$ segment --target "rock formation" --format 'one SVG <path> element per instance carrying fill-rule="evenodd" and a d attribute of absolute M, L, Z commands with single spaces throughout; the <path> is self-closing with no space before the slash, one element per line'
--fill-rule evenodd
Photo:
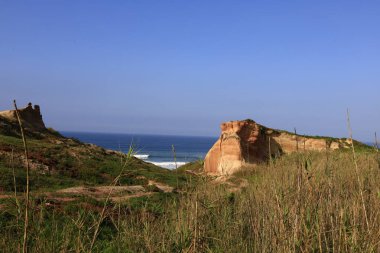
<path fill-rule="evenodd" d="M 37 133 L 43 133 L 47 130 L 43 121 L 39 106 L 34 104 L 34 108 L 30 102 L 27 107 L 19 109 L 20 118 L 26 131 L 30 133 L 36 132 Z M 18 124 L 17 116 L 15 110 L 7 110 L 5 111 L 0 111 L 0 130 L 3 132 L 12 132 L 19 131 Z"/>
<path fill-rule="evenodd" d="M 266 161 L 270 158 L 297 151 L 320 151 L 328 149 L 334 150 L 341 148 L 348 148 L 349 142 L 345 139 L 339 139 L 324 137 L 318 137 L 302 136 L 283 131 L 276 130 L 265 127 L 251 120 L 246 120 L 242 121 L 232 121 L 221 124 L 221 136 L 209 151 L 205 158 L 204 168 L 205 172 L 212 174 L 226 175 L 234 173 L 245 165 L 250 164 L 255 164 Z"/>

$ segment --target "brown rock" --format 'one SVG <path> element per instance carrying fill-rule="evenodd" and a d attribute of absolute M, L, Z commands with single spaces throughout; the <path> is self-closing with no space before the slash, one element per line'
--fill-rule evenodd
<path fill-rule="evenodd" d="M 27 130 L 38 132 L 42 132 L 46 130 L 45 124 L 44 124 L 40 110 L 40 107 L 37 105 L 34 106 L 34 108 L 30 102 L 27 107 L 19 109 L 20 118 L 21 118 L 24 128 Z M 16 111 L 14 110 L 7 110 L 3 111 L 0 111 L 0 122 L 2 122 L 1 126 L 5 126 L 7 121 L 11 124 L 17 124 L 17 118 Z"/>
<path fill-rule="evenodd" d="M 204 168 L 205 172 L 212 174 L 226 175 L 234 173 L 246 164 L 255 164 L 266 161 L 270 158 L 297 151 L 312 151 L 310 150 L 320 151 L 328 149 L 337 149 L 345 147 L 348 145 L 345 139 L 336 139 L 325 137 L 307 137 L 293 134 L 288 132 L 271 129 L 263 126 L 251 120 L 245 120 L 243 121 L 232 121 L 221 124 L 221 136 L 209 151 L 205 158 L 205 163 Z"/>

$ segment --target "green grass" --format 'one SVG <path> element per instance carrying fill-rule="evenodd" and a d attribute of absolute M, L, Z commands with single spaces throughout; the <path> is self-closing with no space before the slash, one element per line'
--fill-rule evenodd
<path fill-rule="evenodd" d="M 184 174 L 161 168 L 134 158 L 125 163 L 126 155 L 116 154 L 110 154 L 101 148 L 66 139 L 58 138 L 37 139 L 27 138 L 30 160 L 36 169 L 32 169 L 31 174 L 31 184 L 32 190 L 54 190 L 70 186 L 79 185 L 108 185 L 124 169 L 124 173 L 120 180 L 122 184 L 132 185 L 147 184 L 148 180 L 152 180 L 164 183 L 174 187 L 180 186 L 184 184 L 186 180 L 186 175 Z M 0 135 L 0 150 L 7 152 L 8 156 L 4 155 L 0 155 L 0 170 L 1 174 L 0 181 L 2 187 L 8 192 L 12 187 L 13 177 L 10 164 L 10 155 L 12 149 L 15 154 L 16 180 L 21 190 L 25 182 L 25 173 L 23 169 L 23 163 L 20 157 L 23 155 L 23 144 L 21 139 L 17 137 Z"/>
<path fill-rule="evenodd" d="M 176 171 L 181 172 L 191 171 L 192 172 L 201 172 L 203 169 L 204 161 L 202 160 L 199 160 L 191 162 L 179 167 Z"/>
<path fill-rule="evenodd" d="M 43 192 L 48 190 L 51 191 L 60 189 L 65 188 L 84 183 L 84 182 L 70 178 L 58 175 L 45 175 L 37 173 L 32 171 L 30 175 L 30 183 L 32 191 L 36 191 Z M 14 191 L 13 175 L 12 171 L 8 168 L 4 167 L 0 163 L 0 184 L 4 192 L 10 192 Z M 22 192 L 25 191 L 26 179 L 26 174 L 24 168 L 15 168 L 15 177 L 17 190 Z"/>
<path fill-rule="evenodd" d="M 31 190 L 30 215 L 28 247 L 30 252 L 88 252 L 99 220 L 100 229 L 92 252 L 376 252 L 380 251 L 380 165 L 379 155 L 373 148 L 354 142 L 359 173 L 357 176 L 351 149 L 337 151 L 296 153 L 277 158 L 272 162 L 244 168 L 224 183 L 216 183 L 212 177 L 191 175 L 185 171 L 201 172 L 203 161 L 195 161 L 172 171 L 132 158 L 125 163 L 125 155 L 107 153 L 104 149 L 83 144 L 78 141 L 47 139 L 28 139 L 31 165 L 47 165 L 51 170 L 45 171 L 37 166 L 31 170 L 30 180 Z M 15 149 L 15 175 L 20 205 L 12 198 L 0 198 L 0 249 L 5 252 L 16 252 L 22 243 L 24 200 L 22 193 L 25 187 L 25 170 L 20 156 L 23 152 L 20 138 L 0 135 L 0 150 L 4 151 L 0 157 L 0 185 L 4 194 L 13 194 L 13 173 L 11 168 L 9 151 Z M 122 172 L 119 185 L 143 185 L 151 194 L 120 202 L 106 201 L 100 198 L 79 195 L 61 194 L 54 197 L 75 199 L 64 202 L 49 196 L 52 191 L 73 186 L 84 185 L 91 186 L 108 185 Z M 147 184 L 150 179 L 177 188 L 173 193 L 164 193 Z M 365 211 L 370 225 L 366 224 Z M 100 214 L 105 210 L 103 220 Z"/>
<path fill-rule="evenodd" d="M 357 160 L 360 172 L 359 179 L 364 187 L 364 205 L 368 214 L 370 227 L 366 226 L 352 155 L 348 152 L 334 152 L 325 153 L 314 152 L 288 155 L 277 159 L 271 164 L 260 164 L 254 167 L 248 167 L 235 175 L 230 182 L 236 185 L 243 181 L 247 182 L 246 187 L 232 193 L 229 184 L 216 184 L 211 177 L 185 183 L 189 186 L 179 193 L 158 193 L 120 203 L 107 202 L 105 219 L 101 223 L 99 235 L 94 246 L 93 252 L 180 252 L 184 251 L 197 252 L 376 252 L 380 250 L 380 214 L 377 209 L 380 204 L 380 164 L 376 152 L 358 153 Z M 84 197 L 73 202 L 47 206 L 45 198 L 33 199 L 31 218 L 31 235 L 29 245 L 31 252 L 87 252 L 104 202 Z M 13 252 L 21 241 L 22 219 L 17 222 L 18 216 L 13 203 L 0 203 L 8 205 L 0 214 L 0 247 L 7 252 Z M 301 174 L 300 185 L 297 180 Z"/>

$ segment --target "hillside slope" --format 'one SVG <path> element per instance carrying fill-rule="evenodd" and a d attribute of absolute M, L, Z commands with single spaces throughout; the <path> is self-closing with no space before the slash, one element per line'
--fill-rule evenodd
<path fill-rule="evenodd" d="M 74 139 L 66 138 L 54 130 L 46 128 L 41 116 L 39 106 L 34 107 L 30 104 L 25 108 L 19 110 L 25 129 L 29 153 L 29 162 L 31 170 L 31 191 L 46 192 L 71 187 L 90 187 L 110 185 L 116 177 L 120 176 L 116 185 L 124 186 L 139 185 L 143 187 L 143 191 L 148 192 L 152 190 L 159 191 L 168 187 L 174 188 L 186 181 L 185 175 L 181 173 L 170 171 L 119 152 L 104 149 L 92 144 L 86 144 Z M 18 191 L 22 191 L 25 186 L 25 158 L 23 144 L 14 110 L 0 112 L 0 191 L 4 193 L 14 191 L 13 167 L 15 171 L 15 177 Z"/>

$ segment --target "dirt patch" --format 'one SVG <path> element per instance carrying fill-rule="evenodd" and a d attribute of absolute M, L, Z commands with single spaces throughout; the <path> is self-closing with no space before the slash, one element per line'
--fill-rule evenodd
<path fill-rule="evenodd" d="M 0 195 L 0 199 L 4 199 L 14 197 L 11 195 Z"/>
<path fill-rule="evenodd" d="M 74 197 L 49 197 L 47 200 L 47 202 L 51 201 L 64 202 L 69 202 L 74 201 L 77 199 Z"/>
<path fill-rule="evenodd" d="M 53 192 L 46 192 L 42 195 L 45 196 L 47 201 L 46 201 L 45 205 L 50 206 L 61 205 L 59 204 L 64 203 L 71 202 L 77 200 L 81 196 L 87 196 L 95 199 L 100 201 L 104 201 L 109 195 L 109 200 L 116 202 L 121 202 L 126 201 L 132 198 L 136 198 L 145 196 L 149 196 L 155 194 L 156 192 L 147 190 L 147 188 L 141 185 L 135 185 L 131 186 L 98 186 L 94 187 L 80 186 L 67 188 L 63 189 Z M 148 185 L 152 185 L 159 189 L 159 191 L 166 193 L 171 192 L 175 189 L 168 185 L 151 180 L 150 179 Z M 14 196 L 10 194 L 1 194 L 0 199 L 12 198 Z"/>
<path fill-rule="evenodd" d="M 136 185 L 132 186 L 109 186 L 87 187 L 83 186 L 67 188 L 58 191 L 55 193 L 62 194 L 88 196 L 94 198 L 98 200 L 105 200 L 109 195 L 109 199 L 113 201 L 120 201 L 129 199 L 135 197 L 139 197 L 149 195 L 153 193 L 147 191 L 144 186 L 140 185 Z"/>
<path fill-rule="evenodd" d="M 134 185 L 136 186 L 107 186 L 87 187 L 83 186 L 75 187 L 68 188 L 57 191 L 57 193 L 75 194 L 82 195 L 104 196 L 105 196 L 111 193 L 112 194 L 129 193 L 144 192 L 145 190 L 144 186 L 138 185 Z"/>
<path fill-rule="evenodd" d="M 161 183 L 151 180 L 149 180 L 148 183 L 148 185 L 153 185 L 157 187 L 157 188 L 163 192 L 167 193 L 172 192 L 173 192 L 174 188 L 166 184 Z"/>

